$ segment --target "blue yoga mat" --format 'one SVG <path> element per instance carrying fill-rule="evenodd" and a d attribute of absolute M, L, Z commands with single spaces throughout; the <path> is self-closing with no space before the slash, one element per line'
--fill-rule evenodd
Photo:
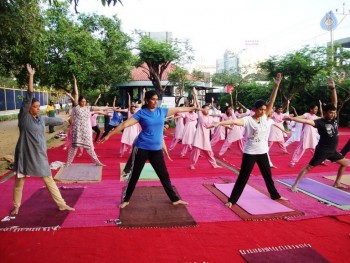
<path fill-rule="evenodd" d="M 350 209 L 350 193 L 345 192 L 336 188 L 330 186 L 308 178 L 304 178 L 299 182 L 297 189 L 317 199 L 335 206 L 346 210 Z M 293 185 L 296 179 L 292 178 L 293 179 L 286 179 L 276 180 L 279 182 L 286 185 L 291 186 Z"/>

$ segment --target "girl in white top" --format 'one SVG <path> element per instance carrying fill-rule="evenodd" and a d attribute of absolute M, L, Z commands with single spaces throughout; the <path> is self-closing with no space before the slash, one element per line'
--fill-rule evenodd
<path fill-rule="evenodd" d="M 286 200 L 286 198 L 281 197 L 274 185 L 268 158 L 268 139 L 269 135 L 268 118 L 273 108 L 273 106 L 280 83 L 282 79 L 282 75 L 278 73 L 274 82 L 274 88 L 272 92 L 268 103 L 262 100 L 256 101 L 253 108 L 254 114 L 240 119 L 226 121 L 214 124 L 217 126 L 220 125 L 238 125 L 244 127 L 247 139 L 244 149 L 240 173 L 229 198 L 225 206 L 230 207 L 238 201 L 242 193 L 256 162 L 257 162 L 268 190 L 272 199 L 277 199 Z"/>

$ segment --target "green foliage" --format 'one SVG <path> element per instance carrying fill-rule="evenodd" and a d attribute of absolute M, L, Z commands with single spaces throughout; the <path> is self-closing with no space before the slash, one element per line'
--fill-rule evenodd
<path fill-rule="evenodd" d="M 40 45 L 44 29 L 42 16 L 40 15 L 39 0 L 17 0 L 15 1 L 0 1 L 0 19 L 1 23 L 0 32 L 0 75 L 9 77 L 14 76 L 18 79 L 19 83 L 23 84 L 27 82 L 27 76 L 25 68 L 26 63 L 34 61 L 35 56 L 41 49 Z"/>
<path fill-rule="evenodd" d="M 131 40 L 126 34 L 121 31 L 120 22 L 117 17 L 109 18 L 103 16 L 93 15 L 80 15 L 77 22 L 73 19 L 69 13 L 66 5 L 62 4 L 48 9 L 45 15 L 46 27 L 44 45 L 46 54 L 37 63 L 39 68 L 37 76 L 43 84 L 59 89 L 69 90 L 73 75 L 77 78 L 80 95 L 84 94 L 90 89 L 94 90 L 105 91 L 107 86 L 111 84 L 125 81 L 129 79 L 130 70 L 134 62 L 134 58 L 129 49 L 128 45 Z"/>
<path fill-rule="evenodd" d="M 192 50 L 189 45 L 188 41 L 182 42 L 177 40 L 169 42 L 156 41 L 146 36 L 141 36 L 138 46 L 139 54 L 138 53 L 139 58 L 136 64 L 137 67 L 141 66 L 147 71 L 148 77 L 152 83 L 156 91 L 161 95 L 165 89 L 161 84 L 162 77 L 165 71 L 172 62 L 176 63 L 181 64 L 181 59 L 187 62 L 192 60 L 193 58 L 191 55 Z M 146 63 L 147 67 L 142 64 Z"/>

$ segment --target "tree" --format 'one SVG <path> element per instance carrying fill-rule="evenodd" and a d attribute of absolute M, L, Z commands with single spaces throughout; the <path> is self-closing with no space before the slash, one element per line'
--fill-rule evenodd
<path fill-rule="evenodd" d="M 329 74 L 329 70 L 332 66 L 332 62 L 327 57 L 327 50 L 323 47 L 319 47 L 313 48 L 305 47 L 293 53 L 290 53 L 282 57 L 272 57 L 266 61 L 261 63 L 260 67 L 267 72 L 267 78 L 272 79 L 277 73 L 281 72 L 284 77 L 279 90 L 286 101 L 291 100 L 300 92 L 312 84 L 317 75 L 322 71 L 327 71 Z"/>
<path fill-rule="evenodd" d="M 112 3 L 114 7 L 118 2 L 122 5 L 123 5 L 121 0 L 100 0 L 102 5 L 105 6 L 107 4 L 109 7 Z M 78 12 L 78 8 L 79 0 L 70 0 L 70 3 L 74 2 L 74 6 L 75 10 L 76 13 L 80 13 Z M 49 4 L 52 5 L 57 5 L 55 6 L 59 5 L 59 4 L 58 0 L 49 0 Z"/>
<path fill-rule="evenodd" d="M 225 71 L 221 73 L 215 73 L 212 78 L 212 82 L 216 85 L 222 86 L 225 87 L 229 85 L 233 87 L 233 91 L 235 94 L 235 104 L 239 103 L 238 102 L 238 96 L 240 88 L 240 86 L 244 81 L 244 79 L 240 73 L 231 73 L 227 71 Z M 229 104 L 233 104 L 232 91 L 231 91 L 229 95 L 231 100 Z"/>
<path fill-rule="evenodd" d="M 187 70 L 175 65 L 173 70 L 172 71 L 168 73 L 168 79 L 170 83 L 177 87 L 175 93 L 176 96 L 175 101 L 177 107 L 180 101 L 183 97 L 186 91 L 190 91 L 195 84 L 196 81 L 203 81 L 205 77 L 203 72 L 199 71 L 193 70 L 191 74 L 189 74 L 188 70 Z"/>
<path fill-rule="evenodd" d="M 25 69 L 26 63 L 32 63 L 36 55 L 40 53 L 42 49 L 41 46 L 42 35 L 44 30 L 42 17 L 40 13 L 39 2 L 38 0 L 9 0 L 7 1 L 0 1 L 0 19 L 1 23 L 0 32 L 0 75 L 9 77 L 14 76 L 16 77 L 20 84 L 27 83 L 27 75 Z"/>
<path fill-rule="evenodd" d="M 172 62 L 176 63 L 177 61 L 179 65 L 181 65 L 180 60 L 185 58 L 187 62 L 194 58 L 189 54 L 192 50 L 190 49 L 187 41 L 181 42 L 177 40 L 169 42 L 156 41 L 146 36 L 142 36 L 139 42 L 138 46 L 139 54 L 138 53 L 139 58 L 138 63 L 135 65 L 143 68 L 149 79 L 152 83 L 156 91 L 157 91 L 161 97 L 165 89 L 161 84 L 162 79 L 165 71 Z"/>
<path fill-rule="evenodd" d="M 330 55 L 332 53 L 328 47 L 317 47 L 313 48 L 305 47 L 295 52 L 289 53 L 282 57 L 272 57 L 266 61 L 260 64 L 261 68 L 266 71 L 269 78 L 273 78 L 280 71 L 284 76 L 279 90 L 284 100 L 284 105 L 288 99 L 300 109 L 308 110 L 308 105 L 315 102 L 322 101 L 329 98 L 328 90 L 326 86 L 328 76 L 333 76 L 336 81 L 338 96 L 338 117 L 341 116 L 341 111 L 347 106 L 345 105 L 350 99 L 350 88 L 348 85 L 349 68 L 350 62 L 350 52 L 343 49 L 335 44 L 334 50 L 337 50 L 334 61 Z"/>
<path fill-rule="evenodd" d="M 84 94 L 83 90 L 94 89 L 98 89 L 97 94 L 111 85 L 110 83 L 126 81 L 129 77 L 131 66 L 134 62 L 133 57 L 128 47 L 128 43 L 132 40 L 120 30 L 120 22 L 117 17 L 111 18 L 95 15 L 80 15 L 77 22 L 72 19 L 68 11 L 67 5 L 62 5 L 51 7 L 46 13 L 46 20 L 45 45 L 46 55 L 41 61 L 37 61 L 39 66 L 38 75 L 42 84 L 59 89 L 68 90 L 74 74 L 77 79 L 79 84 L 80 94 Z"/>

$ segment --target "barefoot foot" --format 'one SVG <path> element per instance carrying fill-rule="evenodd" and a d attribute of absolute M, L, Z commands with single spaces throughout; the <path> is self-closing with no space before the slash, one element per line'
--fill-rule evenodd
<path fill-rule="evenodd" d="M 297 188 L 294 184 L 291 188 L 291 191 L 294 192 L 298 192 Z"/>
<path fill-rule="evenodd" d="M 288 201 L 290 201 L 288 199 L 282 196 L 277 200 Z"/>
<path fill-rule="evenodd" d="M 129 206 L 129 202 L 124 202 L 120 204 L 119 207 L 120 208 L 125 208 L 128 204 Z"/>
<path fill-rule="evenodd" d="M 175 202 L 172 202 L 173 205 L 187 205 L 190 203 L 180 200 L 179 200 Z"/>
<path fill-rule="evenodd" d="M 229 202 L 225 203 L 225 205 L 226 207 L 231 208 L 233 204 L 230 202 Z"/>
<path fill-rule="evenodd" d="M 349 187 L 344 185 L 338 184 L 334 184 L 333 187 L 335 188 L 344 189 L 348 189 Z"/>
<path fill-rule="evenodd" d="M 64 206 L 59 206 L 58 210 L 59 209 L 61 211 L 75 211 L 75 208 L 73 208 L 67 205 L 62 205 Z"/>
<path fill-rule="evenodd" d="M 13 208 L 10 213 L 11 216 L 15 216 L 18 215 L 19 211 L 19 208 Z"/>

